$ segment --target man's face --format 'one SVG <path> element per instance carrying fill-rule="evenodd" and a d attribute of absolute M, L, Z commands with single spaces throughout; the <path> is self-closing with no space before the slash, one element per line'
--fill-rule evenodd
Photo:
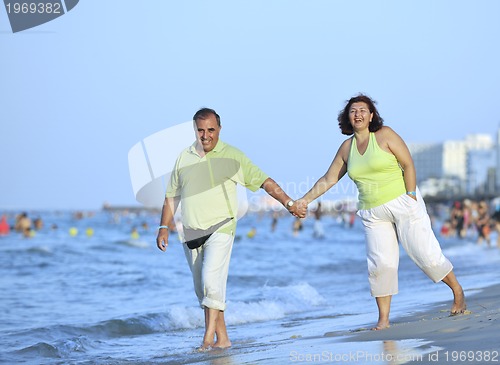
<path fill-rule="evenodd" d="M 197 119 L 195 122 L 195 126 L 199 143 L 200 143 L 206 153 L 210 152 L 217 144 L 219 139 L 219 135 L 221 128 L 218 124 L 215 115 L 211 114 L 207 118 L 203 119 Z"/>

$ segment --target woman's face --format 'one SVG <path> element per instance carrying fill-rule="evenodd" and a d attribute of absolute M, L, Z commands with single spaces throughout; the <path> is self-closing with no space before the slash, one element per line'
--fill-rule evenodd
<path fill-rule="evenodd" d="M 369 127 L 369 123 L 370 123 L 373 117 L 373 113 L 370 112 L 368 105 L 364 102 L 356 102 L 351 105 L 349 112 L 349 119 L 354 131 L 362 130 Z"/>

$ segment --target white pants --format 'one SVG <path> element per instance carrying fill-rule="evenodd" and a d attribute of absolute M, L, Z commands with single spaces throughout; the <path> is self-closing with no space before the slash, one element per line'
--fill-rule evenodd
<path fill-rule="evenodd" d="M 195 292 L 201 307 L 205 307 L 224 311 L 226 307 L 225 301 L 226 295 L 226 288 L 230 258 L 233 246 L 234 236 L 229 234 L 221 233 L 214 233 L 201 247 L 192 250 L 188 248 L 186 244 L 183 244 L 186 258 L 192 273 Z"/>
<path fill-rule="evenodd" d="M 366 210 L 359 210 L 357 214 L 361 217 L 365 229 L 369 283 L 372 296 L 379 297 L 397 294 L 398 290 L 398 276 L 399 254 L 398 238 L 408 255 L 429 278 L 435 282 L 440 281 L 453 270 L 452 264 L 443 254 L 432 229 L 430 219 L 426 210 L 425 204 L 419 192 L 417 192 L 417 201 L 405 194 L 385 204 Z"/>

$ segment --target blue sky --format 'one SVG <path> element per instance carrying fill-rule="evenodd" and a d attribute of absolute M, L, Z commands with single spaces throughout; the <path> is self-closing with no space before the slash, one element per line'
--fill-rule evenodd
<path fill-rule="evenodd" d="M 277 181 L 288 187 L 292 196 L 297 195 L 325 172 L 344 136 L 340 134 L 335 118 L 347 99 L 361 91 L 375 98 L 386 124 L 392 127 L 408 142 L 437 142 L 462 138 L 471 133 L 495 134 L 500 123 L 497 103 L 500 98 L 500 50 L 498 46 L 500 2 L 495 0 L 348 1 L 264 0 L 242 1 L 133 1 L 123 0 L 81 1 L 72 11 L 50 22 L 29 30 L 12 34 L 5 9 L 0 9 L 0 151 L 2 171 L 0 182 L 0 209 L 98 209 L 105 202 L 115 205 L 136 204 L 129 177 L 127 154 L 131 147 L 142 139 L 163 129 L 189 120 L 198 108 L 204 106 L 215 108 L 221 116 L 223 127 L 221 138 L 243 150 L 252 160 Z"/>

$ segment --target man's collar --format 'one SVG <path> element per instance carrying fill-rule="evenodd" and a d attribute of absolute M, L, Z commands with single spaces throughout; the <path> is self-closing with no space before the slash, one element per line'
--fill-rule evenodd
<path fill-rule="evenodd" d="M 220 138 L 216 145 L 209 153 L 212 152 L 216 153 L 222 151 L 226 145 Z M 190 152 L 194 153 L 199 155 L 199 154 L 196 148 L 198 144 L 198 141 L 194 141 L 192 145 L 189 148 Z"/>
<path fill-rule="evenodd" d="M 222 141 L 219 138 L 218 142 L 214 148 L 211 152 L 219 152 L 224 148 L 226 144 Z"/>

